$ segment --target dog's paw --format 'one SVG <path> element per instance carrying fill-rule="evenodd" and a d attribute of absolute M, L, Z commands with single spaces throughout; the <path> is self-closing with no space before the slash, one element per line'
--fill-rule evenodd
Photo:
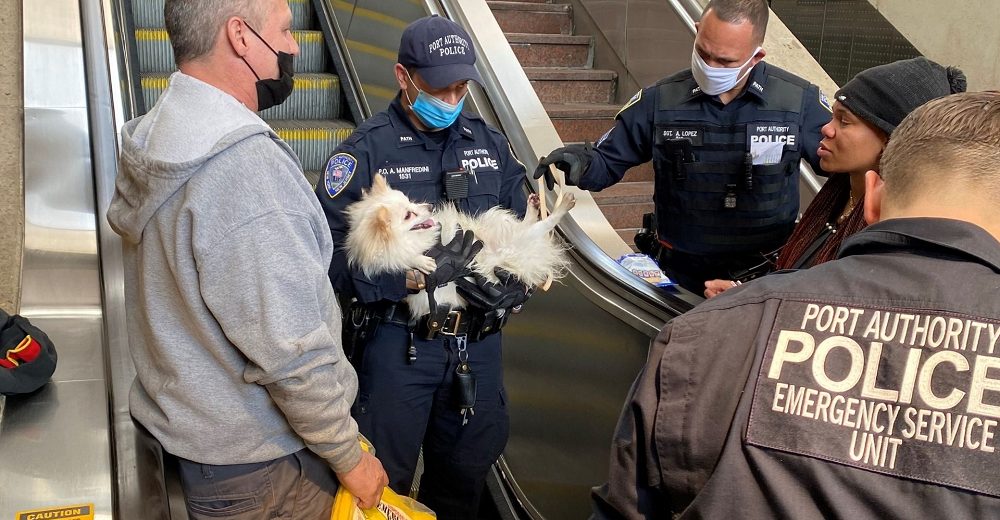
<path fill-rule="evenodd" d="M 562 195 L 559 205 L 556 209 L 556 211 L 568 211 L 575 207 L 576 202 L 575 197 L 572 193 L 567 192 Z"/>
<path fill-rule="evenodd" d="M 540 199 L 539 194 L 533 193 L 528 196 L 527 202 L 530 208 L 534 209 L 536 211 L 540 208 Z"/>
<path fill-rule="evenodd" d="M 417 260 L 413 266 L 416 270 L 417 269 L 425 274 L 430 274 L 436 270 L 436 263 L 434 259 L 430 257 L 421 255 Z"/>

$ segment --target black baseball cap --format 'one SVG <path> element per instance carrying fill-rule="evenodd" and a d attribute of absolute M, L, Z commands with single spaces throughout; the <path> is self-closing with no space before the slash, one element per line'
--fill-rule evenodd
<path fill-rule="evenodd" d="M 398 55 L 398 62 L 405 67 L 414 69 L 431 88 L 442 88 L 458 81 L 472 80 L 482 84 L 481 77 L 475 68 L 476 54 L 470 36 L 462 27 L 448 19 L 435 15 L 417 19 L 406 27 L 402 35 Z"/>

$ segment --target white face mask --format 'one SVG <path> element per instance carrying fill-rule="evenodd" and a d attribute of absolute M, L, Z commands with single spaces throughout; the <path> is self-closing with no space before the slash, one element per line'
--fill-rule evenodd
<path fill-rule="evenodd" d="M 733 68 L 723 67 L 711 67 L 702 59 L 697 50 L 693 48 L 691 72 L 694 78 L 703 92 L 709 95 L 717 95 L 731 90 L 748 75 L 752 68 L 747 69 L 744 74 L 740 76 L 740 70 L 748 64 L 762 48 L 757 47 L 748 60 L 738 67 Z"/>

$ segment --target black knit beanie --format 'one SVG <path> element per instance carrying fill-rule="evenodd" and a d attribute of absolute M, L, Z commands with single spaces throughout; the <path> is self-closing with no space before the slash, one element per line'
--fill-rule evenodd
<path fill-rule="evenodd" d="M 837 91 L 835 98 L 856 115 L 891 135 L 899 123 L 912 111 L 928 101 L 954 93 L 964 92 L 966 88 L 966 78 L 963 72 L 955 67 L 944 67 L 922 56 L 866 69 L 858 74 Z"/>

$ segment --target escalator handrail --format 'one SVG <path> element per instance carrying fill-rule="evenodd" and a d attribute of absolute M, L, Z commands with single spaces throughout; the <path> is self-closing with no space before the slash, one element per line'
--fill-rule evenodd
<path fill-rule="evenodd" d="M 340 79 L 340 83 L 355 123 L 359 124 L 370 117 L 372 113 L 367 98 L 363 95 L 363 91 L 349 52 L 345 52 L 346 42 L 343 31 L 333 13 L 332 0 L 312 0 L 314 8 L 317 15 L 327 48 L 333 60 L 335 71 Z"/>

